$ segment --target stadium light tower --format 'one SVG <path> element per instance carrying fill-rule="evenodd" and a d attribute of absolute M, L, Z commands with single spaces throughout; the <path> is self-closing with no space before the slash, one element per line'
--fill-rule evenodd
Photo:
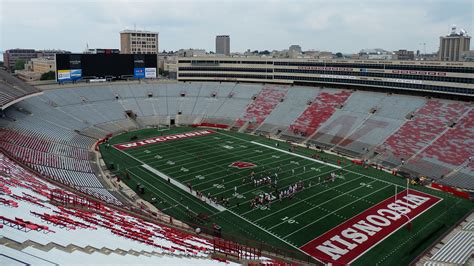
<path fill-rule="evenodd" d="M 426 44 L 424 41 L 423 43 L 419 43 L 419 45 L 423 45 L 423 55 L 426 55 Z"/>

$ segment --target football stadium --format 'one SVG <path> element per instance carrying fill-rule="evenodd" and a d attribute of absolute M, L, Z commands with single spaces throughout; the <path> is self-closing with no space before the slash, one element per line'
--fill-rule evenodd
<path fill-rule="evenodd" d="M 443 1 L 384 1 L 362 0 L 353 5 L 346 1 L 129 1 L 0 1 L 1 47 L 4 59 L 0 63 L 0 265 L 191 265 L 300 266 L 319 265 L 457 266 L 474 265 L 474 56 L 467 31 L 452 25 L 450 34 L 430 42 L 427 38 L 453 19 L 462 23 L 472 22 L 472 2 L 460 0 L 454 4 Z M 26 49 L 49 46 L 74 51 Z M 215 50 L 209 50 L 210 37 L 215 34 Z M 373 44 L 390 50 L 360 47 Z M 121 49 L 109 46 L 118 39 Z"/>
<path fill-rule="evenodd" d="M 82 80 L 33 87 L 2 71 L 1 90 L 2 95 L 1 142 L 1 214 L 2 252 L 8 265 L 13 261 L 31 264 L 55 264 L 58 260 L 103 263 L 118 260 L 122 263 L 150 263 L 207 265 L 212 264 L 281 265 L 429 265 L 469 263 L 472 253 L 473 222 L 474 114 L 472 103 L 474 64 L 460 62 L 457 67 L 424 62 L 411 67 L 428 81 L 410 88 L 388 69 L 384 85 L 357 82 L 361 77 L 345 79 L 349 67 L 355 73 L 361 66 L 360 62 L 300 62 L 224 60 L 202 58 L 191 63 L 188 59 L 180 60 L 178 78 L 176 82 L 147 79 L 93 83 Z M 271 75 L 273 79 L 244 74 L 260 70 L 260 64 L 277 69 L 293 69 L 292 65 L 312 65 L 309 72 L 294 75 L 307 82 Z M 72 55 L 65 56 L 65 60 L 81 61 L 82 74 L 88 73 L 86 59 Z M 341 73 L 317 80 L 328 68 Z M 382 62 L 365 62 L 364 68 L 379 68 Z M 446 75 L 446 82 L 431 77 L 431 72 Z M 408 68 L 400 62 L 392 62 L 391 69 Z M 228 70 L 230 64 L 241 64 L 240 68 Z M 101 55 L 94 60 L 116 60 Z M 417 74 L 404 77 L 416 82 Z M 462 76 L 448 82 L 450 76 Z M 338 83 L 341 79 L 355 83 Z"/>

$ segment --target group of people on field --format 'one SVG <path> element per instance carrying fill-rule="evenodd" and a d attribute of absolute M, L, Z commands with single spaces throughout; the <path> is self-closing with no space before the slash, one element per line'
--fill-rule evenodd
<path fill-rule="evenodd" d="M 280 191 L 278 195 L 278 199 L 281 201 L 282 199 L 287 198 L 292 199 L 295 194 L 303 189 L 304 189 L 304 181 L 301 180 L 291 185 L 286 189 Z"/>
<path fill-rule="evenodd" d="M 271 202 L 274 198 L 273 194 L 271 192 L 269 193 L 263 193 L 263 192 L 253 198 L 250 202 L 251 209 L 260 207 L 262 206 L 265 206 L 270 207 Z"/>

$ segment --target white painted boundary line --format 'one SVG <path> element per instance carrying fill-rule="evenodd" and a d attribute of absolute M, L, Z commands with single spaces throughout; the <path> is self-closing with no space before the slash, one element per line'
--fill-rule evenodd
<path fill-rule="evenodd" d="M 141 163 L 143 168 L 144 168 L 148 170 L 162 178 L 167 181 L 168 181 L 169 178 L 170 183 L 176 186 L 189 194 L 196 197 L 197 199 L 197 195 L 195 195 L 191 192 L 190 192 L 188 188 L 179 182 L 164 174 L 148 165 L 142 161 L 136 158 L 120 149 L 116 149 L 116 150 L 121 152 L 127 156 Z M 215 208 L 220 211 L 224 211 L 228 209 L 218 204 L 213 203 L 211 200 L 206 197 L 202 196 L 207 204 Z"/>
<path fill-rule="evenodd" d="M 160 177 L 166 181 L 169 182 L 187 193 L 197 197 L 193 192 L 192 192 L 183 184 L 173 179 L 165 174 L 146 164 L 143 164 L 142 167 Z M 211 206 L 222 212 L 227 210 L 226 208 L 218 204 L 214 203 L 209 199 L 203 195 L 203 199 L 204 198 L 206 203 Z"/>
<path fill-rule="evenodd" d="M 405 186 L 399 185 L 395 183 L 390 182 L 385 180 L 372 177 L 364 174 L 346 169 L 344 170 L 347 171 L 347 172 L 355 174 L 364 176 L 365 177 L 389 184 L 402 188 L 405 188 Z M 220 132 L 216 131 L 216 133 L 223 135 L 246 142 L 254 142 L 237 137 L 233 136 Z M 307 159 L 313 159 L 308 157 L 307 157 L 303 156 Z M 316 161 L 319 163 L 324 163 L 322 162 L 315 160 Z M 270 148 L 272 148 L 274 147 L 268 146 L 266 147 Z M 279 151 L 283 151 L 284 153 L 284 150 L 278 149 Z M 292 153 L 290 154 L 297 155 L 293 153 Z M 300 156 L 302 156 L 302 155 L 297 154 Z M 260 144 L 263 145 L 265 144 Z M 257 143 L 256 141 L 255 143 Z"/>
<path fill-rule="evenodd" d="M 231 213 L 245 221 L 249 223 L 272 236 L 287 244 L 313 258 L 318 261 L 322 263 L 324 263 L 324 262 L 317 258 L 300 249 L 299 247 L 292 243 L 284 239 L 272 232 L 244 217 L 230 210 L 227 210 Z"/>
<path fill-rule="evenodd" d="M 338 169 L 342 169 L 342 167 L 340 166 L 329 163 L 328 163 L 305 156 L 287 151 L 270 146 L 253 141 L 250 141 L 250 143 L 261 146 L 271 149 L 275 150 L 298 157 L 312 161 L 322 164 L 330 166 Z"/>
<path fill-rule="evenodd" d="M 313 221 L 308 224 L 304 225 L 304 226 L 297 229 L 291 233 L 283 237 L 286 238 L 294 234 L 309 226 L 310 226 L 319 221 L 320 221 L 325 218 L 355 203 L 360 200 L 370 196 L 373 194 L 377 193 L 382 190 L 385 189 L 391 185 L 387 185 L 385 186 L 380 188 L 375 191 L 372 192 L 361 198 L 351 202 L 343 206 L 336 209 L 330 213 L 327 214 L 322 217 L 318 218 L 318 219 Z M 315 206 L 320 206 L 331 201 L 332 199 L 330 200 L 317 205 Z M 298 215 L 291 218 L 295 218 L 308 211 L 304 212 Z M 316 207 L 313 207 L 308 210 L 314 209 Z M 352 192 L 354 190 L 352 190 L 348 192 Z M 278 227 L 281 223 L 277 225 Z M 357 189 L 361 188 L 359 187 L 360 188 L 355 188 Z M 341 196 L 344 195 L 343 193 Z M 371 181 L 374 182 L 376 181 Z"/>

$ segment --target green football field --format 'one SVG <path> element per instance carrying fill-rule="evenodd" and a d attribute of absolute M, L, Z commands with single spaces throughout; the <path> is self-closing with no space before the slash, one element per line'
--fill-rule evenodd
<path fill-rule="evenodd" d="M 165 213 L 185 222 L 206 228 L 217 223 L 222 229 L 223 235 L 244 241 L 248 239 L 298 253 L 299 247 L 358 214 L 406 189 L 406 181 L 379 170 L 354 165 L 345 159 L 300 147 L 290 152 L 290 144 L 261 137 L 213 129 L 213 134 L 173 140 L 122 150 L 102 144 L 100 148 L 103 158 L 107 165 L 114 164 L 113 170 L 130 188 L 135 189 L 138 183 L 145 187 L 144 199 L 150 201 L 155 198 L 154 205 Z M 413 230 L 400 229 L 366 252 L 352 264 L 358 265 L 406 265 L 421 252 L 473 208 L 473 203 L 450 195 L 420 186 L 412 188 L 444 199 L 412 221 Z M 110 139 L 110 145 L 130 142 L 130 136 L 136 136 L 139 140 L 159 136 L 201 130 L 183 127 L 166 130 L 146 129 L 116 136 Z M 278 193 L 299 181 L 305 186 L 289 198 L 278 199 Z M 266 192 L 275 196 L 271 203 L 252 207 L 251 200 Z M 252 171 L 256 180 L 270 175 L 278 183 L 256 185 L 249 179 Z M 207 197 L 218 199 L 219 205 L 198 198 L 189 192 L 189 187 Z M 236 161 L 255 164 L 250 168 L 231 167 Z M 328 179 L 332 173 L 336 174 L 334 181 Z M 310 158 L 314 154 L 320 155 L 317 160 Z M 228 199 L 228 204 L 221 203 L 223 199 Z M 243 244 L 256 245 L 248 242 Z"/>

